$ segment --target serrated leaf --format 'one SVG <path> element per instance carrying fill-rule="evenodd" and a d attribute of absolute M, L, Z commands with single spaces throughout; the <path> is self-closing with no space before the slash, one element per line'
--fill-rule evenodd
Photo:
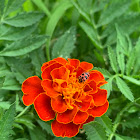
<path fill-rule="evenodd" d="M 2 22 L 3 23 L 16 27 L 23 27 L 30 26 L 38 22 L 38 21 L 45 15 L 39 12 L 29 12 L 27 13 L 21 13 L 15 16 L 16 17 L 7 18 L 3 19 Z"/>
<path fill-rule="evenodd" d="M 49 134 L 53 136 L 54 135 L 51 128 L 51 123 L 50 125 L 46 122 L 39 120 L 37 120 L 38 124 L 40 125 L 43 130 L 44 130 Z"/>
<path fill-rule="evenodd" d="M 7 30 L 4 34 L 3 32 L 1 36 L 0 34 L 0 40 L 17 40 L 22 39 L 28 36 L 33 32 L 34 32 L 37 27 L 36 23 L 35 25 L 29 26 L 22 28 L 11 27 L 7 27 L 6 31 Z"/>
<path fill-rule="evenodd" d="M 112 76 L 109 71 L 103 68 L 96 67 L 92 68 L 99 71 L 104 75 L 104 77 L 108 78 L 112 77 Z"/>
<path fill-rule="evenodd" d="M 94 46 L 95 44 L 95 47 L 98 47 L 96 48 L 101 49 L 102 48 L 100 43 L 99 42 L 97 38 L 97 36 L 96 32 L 93 27 L 92 27 L 86 23 L 84 22 L 80 22 L 79 24 L 80 26 L 87 35 L 92 42 Z"/>
<path fill-rule="evenodd" d="M 24 55 L 30 52 L 31 52 L 36 49 L 43 45 L 46 41 L 46 36 L 35 36 L 37 37 L 28 38 L 18 41 L 15 42 L 5 47 L 4 50 L 3 49 L 0 53 L 0 56 L 17 56 Z"/>
<path fill-rule="evenodd" d="M 6 57 L 8 58 L 5 58 L 7 63 L 10 67 L 12 72 L 13 72 L 13 74 L 19 82 L 21 85 L 23 81 L 34 74 L 33 73 L 31 62 L 30 59 L 26 58 L 24 59 L 20 59 L 12 58 Z M 24 70 L 23 68 L 24 66 Z"/>
<path fill-rule="evenodd" d="M 118 87 L 124 96 L 132 102 L 134 101 L 134 97 L 133 94 L 127 85 L 121 78 L 117 77 L 116 78 L 116 83 Z"/>
<path fill-rule="evenodd" d="M 129 7 L 131 2 L 130 0 L 122 0 L 121 2 L 119 1 L 112 1 L 112 4 L 111 4 L 107 7 L 105 11 L 103 11 L 100 18 L 98 24 L 99 22 L 98 26 L 104 25 L 107 24 L 117 17 L 121 16 Z"/>
<path fill-rule="evenodd" d="M 4 109 L 8 109 L 10 106 L 11 105 L 10 102 L 6 101 L 1 101 L 0 103 L 0 107 L 2 107 Z"/>
<path fill-rule="evenodd" d="M 140 80 L 138 80 L 134 78 L 127 76 L 123 75 L 123 78 L 131 82 L 132 83 L 133 83 L 140 86 Z"/>
<path fill-rule="evenodd" d="M 85 129 L 87 137 L 88 140 L 107 140 L 105 131 L 103 127 L 102 128 L 102 124 L 101 126 L 98 122 L 91 122 L 89 123 L 84 125 L 83 128 Z"/>
<path fill-rule="evenodd" d="M 4 15 L 5 16 L 9 15 L 10 13 L 16 10 L 20 7 L 22 6 L 22 4 L 26 1 L 24 0 L 8 0 L 8 2 L 5 8 Z"/>
<path fill-rule="evenodd" d="M 111 119 L 106 115 L 104 115 L 100 117 L 96 117 L 95 120 L 101 124 L 102 125 L 103 125 L 106 130 L 107 133 L 110 134 L 113 132 L 113 128 Z"/>
<path fill-rule="evenodd" d="M 116 135 L 115 136 L 116 139 L 114 140 L 140 140 L 132 137 L 131 137 L 119 135 L 118 134 Z"/>
<path fill-rule="evenodd" d="M 114 71 L 114 72 L 118 73 L 118 68 L 117 64 L 116 55 L 113 50 L 109 45 L 108 47 L 108 53 L 110 61 L 111 66 Z"/>
<path fill-rule="evenodd" d="M 11 106 L 6 112 L 3 116 L 1 120 L 0 121 L 0 139 L 3 140 L 7 140 L 11 132 L 12 126 L 14 122 L 15 110 L 15 104 L 11 105 Z"/>
<path fill-rule="evenodd" d="M 124 51 L 126 52 L 127 48 L 127 45 L 125 41 L 125 38 L 121 33 L 118 27 L 119 26 L 116 26 L 117 34 L 117 43 L 116 50 L 118 63 L 122 74 L 124 74 L 125 68 L 125 63 L 123 50 Z"/>
<path fill-rule="evenodd" d="M 31 59 L 31 63 L 33 64 L 35 68 L 35 72 L 37 76 L 40 76 L 41 74 L 41 68 L 42 64 L 46 61 L 45 58 L 44 50 L 41 48 L 39 48 L 39 49 L 32 52 L 30 54 Z"/>
<path fill-rule="evenodd" d="M 60 37 L 54 45 L 52 51 L 52 58 L 61 57 L 65 58 L 69 58 L 70 56 L 70 55 L 75 47 L 75 44 L 74 46 L 76 39 L 76 31 L 75 27 L 71 27 L 66 33 L 65 31 L 65 34 Z"/>

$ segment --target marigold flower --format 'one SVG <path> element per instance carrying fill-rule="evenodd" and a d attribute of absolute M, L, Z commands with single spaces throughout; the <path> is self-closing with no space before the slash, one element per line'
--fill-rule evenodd
<path fill-rule="evenodd" d="M 78 133 L 80 128 L 82 128 L 83 124 L 93 121 L 95 117 L 99 117 L 103 115 L 107 111 L 109 104 L 107 100 L 107 91 L 104 89 L 102 89 L 99 87 L 107 83 L 104 78 L 101 72 L 96 70 L 92 70 L 93 66 L 91 63 L 85 62 L 81 62 L 76 59 L 69 59 L 67 60 L 63 58 L 59 57 L 43 64 L 41 68 L 42 74 L 42 81 L 39 77 L 35 76 L 30 77 L 25 80 L 22 85 L 22 90 L 24 94 L 23 97 L 23 103 L 27 106 L 34 104 L 34 107 L 39 117 L 44 121 L 48 121 L 53 120 L 51 127 L 53 132 L 55 136 L 62 137 L 73 137 Z M 82 74 L 86 79 L 82 80 Z M 88 76 L 84 75 L 88 73 Z"/>

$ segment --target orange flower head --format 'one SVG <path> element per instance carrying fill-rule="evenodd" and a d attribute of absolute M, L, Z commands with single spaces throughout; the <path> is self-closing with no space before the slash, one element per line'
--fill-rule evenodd
<path fill-rule="evenodd" d="M 39 117 L 44 121 L 48 121 L 53 120 L 51 127 L 53 132 L 55 136 L 62 137 L 73 137 L 78 133 L 80 128 L 82 128 L 83 124 L 93 121 L 95 117 L 99 117 L 103 115 L 107 111 L 109 104 L 107 100 L 107 91 L 104 89 L 102 89 L 99 87 L 107 83 L 104 78 L 101 72 L 96 70 L 92 70 L 93 66 L 91 63 L 85 62 L 81 62 L 76 59 L 69 59 L 67 60 L 63 58 L 59 57 L 43 64 L 41 68 L 42 74 L 42 81 L 39 77 L 35 76 L 30 77 L 25 80 L 22 85 L 22 90 L 24 94 L 23 97 L 23 103 L 27 106 L 34 104 L 34 107 Z"/>

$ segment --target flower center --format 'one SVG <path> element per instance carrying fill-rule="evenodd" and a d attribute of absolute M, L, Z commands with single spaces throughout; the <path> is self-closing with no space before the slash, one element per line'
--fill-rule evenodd
<path fill-rule="evenodd" d="M 63 100 L 64 98 L 66 102 L 69 109 L 73 109 L 74 105 L 75 100 L 76 101 L 81 102 L 77 99 L 83 94 L 84 90 L 83 92 L 83 83 L 79 83 L 79 81 L 76 77 L 76 73 L 73 73 L 70 77 L 68 83 L 68 84 L 66 88 L 63 88 L 62 92 L 63 96 Z"/>

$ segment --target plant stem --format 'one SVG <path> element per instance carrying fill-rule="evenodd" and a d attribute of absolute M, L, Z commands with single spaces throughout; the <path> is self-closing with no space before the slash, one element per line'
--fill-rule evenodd
<path fill-rule="evenodd" d="M 24 110 L 17 115 L 16 118 L 18 118 L 24 114 L 30 107 L 31 106 L 27 106 Z"/>

